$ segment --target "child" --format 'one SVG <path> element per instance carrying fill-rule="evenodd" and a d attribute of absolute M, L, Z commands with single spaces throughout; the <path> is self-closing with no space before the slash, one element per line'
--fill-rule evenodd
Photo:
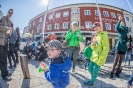
<path fill-rule="evenodd" d="M 62 50 L 62 45 L 60 41 L 56 40 L 52 40 L 48 42 L 48 46 L 47 51 L 48 56 L 51 60 L 50 66 L 49 67 L 49 71 L 46 70 L 48 69 L 44 69 L 46 79 L 50 82 L 51 82 L 54 88 L 66 88 L 66 87 L 69 83 L 70 78 L 69 77 L 69 70 L 71 69 L 71 65 L 70 56 L 65 54 Z"/>
<path fill-rule="evenodd" d="M 87 41 L 87 45 L 89 45 L 85 48 L 84 52 L 84 56 L 86 60 L 85 64 L 85 68 L 86 70 L 88 65 L 89 66 L 90 59 L 92 54 L 92 50 L 90 46 L 91 44 L 90 40 L 88 43 Z"/>
<path fill-rule="evenodd" d="M 92 55 L 90 59 L 89 68 L 88 66 L 88 71 L 89 71 L 91 75 L 91 79 L 89 81 L 85 82 L 84 81 L 84 85 L 89 86 L 93 86 L 94 83 L 98 75 L 98 73 L 100 69 L 101 66 L 104 65 L 105 61 L 106 63 L 106 59 L 109 51 L 109 45 L 108 36 L 107 32 L 102 31 L 102 27 L 99 22 L 95 22 L 93 25 L 93 27 L 94 31 L 98 34 L 97 35 L 96 37 L 95 35 L 91 43 Z"/>

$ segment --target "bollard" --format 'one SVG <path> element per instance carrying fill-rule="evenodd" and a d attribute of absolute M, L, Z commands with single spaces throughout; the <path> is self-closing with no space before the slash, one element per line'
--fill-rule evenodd
<path fill-rule="evenodd" d="M 20 54 L 20 61 L 23 74 L 23 75 L 25 79 L 30 79 L 30 76 L 28 66 L 27 59 L 27 55 L 23 54 Z"/>

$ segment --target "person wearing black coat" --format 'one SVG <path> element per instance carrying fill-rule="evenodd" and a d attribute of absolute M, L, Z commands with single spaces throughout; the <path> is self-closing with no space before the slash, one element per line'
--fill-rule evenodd
<path fill-rule="evenodd" d="M 45 43 L 43 41 L 41 44 L 40 52 L 39 56 L 38 61 L 42 61 L 44 59 L 48 57 L 47 54 L 47 52 L 45 48 Z"/>
<path fill-rule="evenodd" d="M 14 54 L 14 48 L 15 50 L 14 46 L 16 42 L 17 36 L 16 32 L 13 30 L 12 29 L 12 33 L 10 37 L 9 36 L 9 41 L 8 46 L 9 44 L 8 52 L 7 52 L 10 65 L 10 67 L 8 68 L 13 69 L 11 57 L 12 57 L 14 63 L 14 67 L 16 67 L 16 62 Z"/>
<path fill-rule="evenodd" d="M 32 55 L 31 51 L 32 53 L 32 51 L 30 47 L 30 42 L 27 42 L 26 47 L 25 45 L 23 53 L 27 55 L 28 59 L 30 59 Z"/>
<path fill-rule="evenodd" d="M 16 62 L 17 63 L 19 63 L 18 56 L 18 52 L 20 49 L 19 50 L 20 42 L 20 35 L 19 28 L 16 28 L 17 37 L 16 42 L 14 48 L 15 46 L 14 54 L 15 52 Z"/>

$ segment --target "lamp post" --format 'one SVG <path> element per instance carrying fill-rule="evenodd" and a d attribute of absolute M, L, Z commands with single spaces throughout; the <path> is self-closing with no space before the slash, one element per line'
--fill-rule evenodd
<path fill-rule="evenodd" d="M 46 22 L 46 18 L 49 5 L 50 1 L 51 0 L 48 0 L 47 8 L 45 12 L 43 24 L 42 35 L 43 33 L 42 42 L 44 41 L 44 34 Z"/>
<path fill-rule="evenodd" d="M 97 0 L 95 0 L 98 12 L 99 12 L 99 18 L 101 26 L 103 27 L 101 16 L 101 13 L 98 5 Z"/>

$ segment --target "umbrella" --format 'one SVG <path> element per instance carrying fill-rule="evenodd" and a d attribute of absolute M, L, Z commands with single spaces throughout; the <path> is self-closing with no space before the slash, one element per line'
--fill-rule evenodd
<path fill-rule="evenodd" d="M 30 38 L 33 36 L 33 35 L 29 33 L 25 33 L 24 35 L 23 33 L 23 37 Z"/>

